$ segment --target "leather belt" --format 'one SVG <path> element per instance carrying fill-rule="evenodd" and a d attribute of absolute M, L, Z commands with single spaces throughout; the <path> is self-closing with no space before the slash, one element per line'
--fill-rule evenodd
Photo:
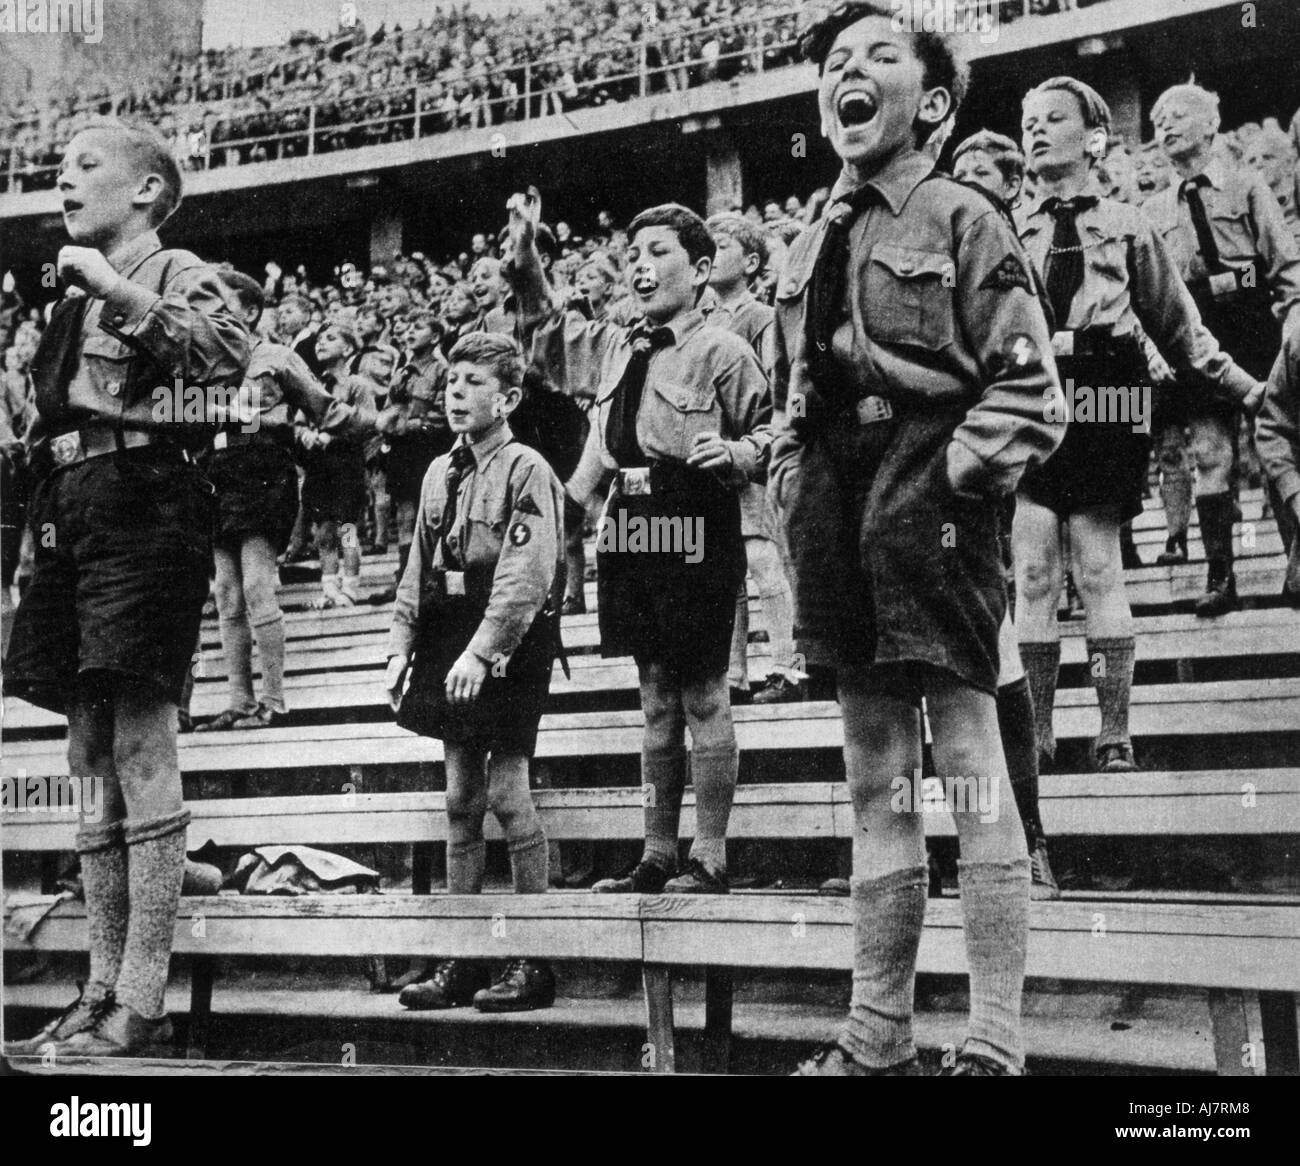
<path fill-rule="evenodd" d="M 170 444 L 166 440 L 146 431 L 134 430 L 118 431 L 113 425 L 94 424 L 49 438 L 49 453 L 54 470 L 58 470 L 125 449 L 139 448 L 157 444 Z"/>
<path fill-rule="evenodd" d="M 887 421 L 893 418 L 895 412 L 892 403 L 888 400 L 880 396 L 870 395 L 857 401 L 854 408 L 859 424 L 868 425 Z"/>

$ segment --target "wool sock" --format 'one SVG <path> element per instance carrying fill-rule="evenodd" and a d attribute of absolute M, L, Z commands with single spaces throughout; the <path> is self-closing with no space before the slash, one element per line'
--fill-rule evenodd
<path fill-rule="evenodd" d="M 123 836 L 128 850 L 129 922 L 116 989 L 117 1000 L 145 1018 L 154 1019 L 164 1015 L 164 999 L 185 863 L 186 828 L 191 816 L 187 809 L 143 821 L 126 821 Z"/>
<path fill-rule="evenodd" d="M 257 703 L 253 693 L 251 660 L 252 644 L 252 633 L 246 611 L 233 618 L 220 618 L 219 623 L 223 652 L 228 678 L 228 707 L 249 714 L 256 709 Z"/>
<path fill-rule="evenodd" d="M 684 746 L 671 746 L 664 748 L 642 747 L 642 776 L 646 801 L 644 810 L 645 832 L 644 859 L 653 862 L 668 872 L 676 871 L 680 809 L 686 778 L 686 754 Z"/>
<path fill-rule="evenodd" d="M 713 874 L 726 871 L 726 837 L 738 772 L 738 749 L 734 746 L 720 750 L 693 750 L 691 757 L 691 776 L 696 798 L 697 832 L 689 855 L 704 864 Z"/>
<path fill-rule="evenodd" d="M 1030 868 L 1028 858 L 1002 863 L 957 862 L 965 942 L 970 972 L 970 1006 L 969 1033 L 964 1050 L 994 1059 L 1020 1073 L 1024 1065 L 1021 1007 L 1027 948 Z"/>
<path fill-rule="evenodd" d="M 1185 465 L 1174 469 L 1164 469 L 1161 476 L 1160 493 L 1166 513 L 1167 535 L 1169 539 L 1179 538 L 1186 539 L 1190 520 L 1193 490 L 1192 474 Z"/>
<path fill-rule="evenodd" d="M 1025 670 L 1033 708 L 1037 751 L 1049 757 L 1055 758 L 1056 744 L 1053 729 L 1053 711 L 1060 666 L 1061 644 L 1057 641 L 1021 642 L 1020 653 Z"/>
<path fill-rule="evenodd" d="M 1129 706 L 1135 659 L 1135 638 L 1130 637 L 1090 638 L 1086 641 L 1091 673 L 1101 713 L 1101 730 L 1097 740 L 1097 747 L 1130 743 L 1129 726 Z"/>
<path fill-rule="evenodd" d="M 446 863 L 448 892 L 454 894 L 481 894 L 483 884 L 486 852 L 486 842 L 481 839 L 474 841 L 462 842 L 448 841 Z"/>
<path fill-rule="evenodd" d="M 1226 492 L 1220 494 L 1201 496 L 1196 502 L 1200 523 L 1201 536 L 1209 566 L 1210 579 L 1216 580 L 1225 578 L 1232 571 L 1233 553 L 1232 533 L 1235 503 L 1231 494 Z"/>
<path fill-rule="evenodd" d="M 261 703 L 278 712 L 285 712 L 287 707 L 284 695 L 285 648 L 286 639 L 283 614 L 277 614 L 274 618 L 256 625 L 252 629 L 257 645 L 262 681 Z"/>
<path fill-rule="evenodd" d="M 88 922 L 90 968 L 84 996 L 88 1000 L 99 1000 L 115 987 L 121 966 L 129 919 L 128 860 L 122 821 L 83 825 L 76 836 L 75 845 L 80 858 L 81 877 Z"/>
<path fill-rule="evenodd" d="M 1025 831 L 1028 847 L 1032 851 L 1044 834 L 1038 806 L 1039 792 L 1038 753 L 1033 703 L 1027 679 L 1023 677 L 998 689 L 996 703 L 1000 735 L 1013 793 Z"/>
<path fill-rule="evenodd" d="M 549 884 L 549 849 L 545 833 L 540 826 L 530 835 L 508 841 L 508 849 L 512 875 L 513 887 L 516 893 L 531 894 L 547 892 Z"/>
<path fill-rule="evenodd" d="M 912 1033 L 916 962 L 925 914 L 928 877 L 925 866 L 895 871 L 875 879 L 852 878 L 850 884 L 855 946 L 852 993 L 849 1017 L 839 1036 L 839 1044 L 857 1061 L 871 1068 L 885 1068 L 905 1062 L 917 1054 Z"/>

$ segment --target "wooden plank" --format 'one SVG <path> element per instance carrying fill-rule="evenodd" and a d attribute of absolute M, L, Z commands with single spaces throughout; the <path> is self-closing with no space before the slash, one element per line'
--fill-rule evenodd
<path fill-rule="evenodd" d="M 1028 975 L 1061 979 L 1281 990 L 1300 983 L 1300 911 L 1293 907 L 1091 902 L 1032 903 Z M 733 894 L 724 898 L 655 896 L 642 902 L 645 960 L 670 965 L 848 969 L 852 960 L 852 913 L 850 901 L 811 895 Z M 922 971 L 964 975 L 967 966 L 958 900 L 930 900 L 918 964 Z"/>
<path fill-rule="evenodd" d="M 181 736 L 179 743 L 181 772 L 223 772 L 328 765 L 373 764 L 379 757 L 391 765 L 441 761 L 441 743 L 416 736 L 386 722 L 361 724 L 333 724 Z M 1212 736 L 1290 732 L 1300 721 L 1300 678 L 1288 677 L 1200 684 L 1143 685 L 1132 690 L 1131 727 L 1135 738 L 1158 736 Z M 834 702 L 809 702 L 732 709 L 741 751 L 835 750 L 842 747 L 842 724 Z M 536 756 L 542 759 L 638 755 L 641 745 L 642 714 L 637 710 L 592 713 L 548 714 L 542 718 Z M 66 773 L 65 746 L 60 740 L 6 741 L 0 775 L 48 776 Z M 1094 738 L 1101 724 L 1092 689 L 1059 690 L 1053 723 L 1057 740 Z M 57 727 L 64 719 L 19 701 L 5 711 L 11 728 Z"/>
<path fill-rule="evenodd" d="M 174 950 L 180 954 L 325 956 L 374 953 L 431 957 L 575 959 L 641 961 L 639 905 L 627 897 L 570 892 L 537 895 L 485 894 L 478 896 L 363 895 L 280 897 L 226 895 L 182 899 L 174 936 Z M 61 904 L 42 922 L 26 946 L 6 936 L 7 949 L 79 950 L 87 944 L 83 905 Z"/>
<path fill-rule="evenodd" d="M 1120 784 L 1108 775 L 1046 775 L 1041 780 L 1040 806 L 1051 837 L 1130 835 L 1144 836 L 1229 835 L 1240 837 L 1300 833 L 1300 768 L 1265 770 L 1136 773 Z M 351 794 L 192 800 L 189 804 L 191 850 L 208 841 L 224 847 L 303 843 L 321 846 L 411 842 L 420 854 L 446 839 L 445 794 L 434 792 L 359 795 Z M 853 838 L 854 824 L 848 789 L 841 783 L 810 782 L 787 784 L 745 784 L 738 787 L 728 835 L 735 839 Z M 535 789 L 532 794 L 549 837 L 558 840 L 639 839 L 643 830 L 642 795 L 638 787 Z M 0 815 L 6 850 L 36 852 L 71 850 L 77 822 L 59 812 L 25 812 Z M 948 813 L 925 813 L 925 828 L 931 836 L 954 836 L 955 829 Z M 690 838 L 695 832 L 695 794 L 688 788 L 683 804 L 682 835 Z M 494 817 L 484 822 L 487 838 L 501 837 Z"/>
<path fill-rule="evenodd" d="M 1300 655 L 1300 612 L 1285 607 L 1236 612 L 1217 620 L 1199 620 L 1189 614 L 1142 617 L 1135 621 L 1138 662 L 1249 658 L 1268 655 Z M 293 678 L 324 672 L 335 673 L 334 685 L 383 681 L 386 634 L 368 633 L 351 637 L 330 637 L 328 646 L 305 641 L 291 647 L 285 662 L 291 705 L 305 685 Z M 590 641 L 578 644 L 566 639 L 573 681 L 567 680 L 558 662 L 553 673 L 552 692 L 635 690 L 638 681 L 631 659 L 606 659 L 598 655 L 598 638 L 593 627 Z M 224 699 L 225 665 L 219 649 L 204 652 L 202 671 L 195 690 L 200 699 Z M 1086 630 L 1081 620 L 1062 624 L 1062 664 L 1086 664 Z M 766 676 L 771 658 L 770 642 L 751 641 L 748 647 L 751 676 Z M 760 612 L 751 618 L 751 634 L 765 627 Z M 261 675 L 254 655 L 254 675 Z M 340 670 L 349 670 L 352 676 L 338 675 Z"/>
<path fill-rule="evenodd" d="M 1253 1049 L 1249 1029 L 1246 992 L 1212 987 L 1209 992 L 1209 1000 L 1217 1076 L 1257 1076 L 1257 1071 L 1253 1066 L 1260 1061 L 1257 1049 Z"/>
<path fill-rule="evenodd" d="M 708 967 L 705 973 L 705 1022 L 703 1064 L 705 1073 L 726 1075 L 730 1072 L 734 987 L 733 977 L 730 968 Z"/>
<path fill-rule="evenodd" d="M 1300 1076 L 1300 1039 L 1297 1027 L 1297 997 L 1295 993 L 1266 991 L 1259 993 L 1262 1030 L 1265 1048 L 1266 1073 L 1270 1076 Z"/>
<path fill-rule="evenodd" d="M 654 1073 L 671 1074 L 676 1072 L 674 1008 L 670 968 L 647 963 L 642 968 L 647 1017 L 647 1055 L 650 1059 L 650 1068 Z"/>
<path fill-rule="evenodd" d="M 322 846 L 389 842 L 423 845 L 446 841 L 445 793 L 428 792 L 362 795 L 328 795 L 196 800 L 187 803 L 193 817 L 188 831 L 192 850 L 209 840 L 222 847 L 303 844 Z M 827 783 L 802 783 L 786 785 L 742 785 L 737 789 L 729 833 L 731 838 L 831 838 L 835 831 L 834 802 L 848 797 L 844 787 Z M 608 789 L 535 789 L 532 794 L 549 837 L 562 840 L 639 839 L 644 835 L 643 797 L 639 786 Z M 13 813 L 2 816 L 6 849 L 30 851 L 70 850 L 77 823 L 64 813 Z M 682 830 L 684 837 L 694 836 L 696 798 L 692 788 L 683 799 Z M 485 819 L 485 836 L 493 840 L 503 837 L 494 816 Z"/>
<path fill-rule="evenodd" d="M 191 966 L 191 998 L 186 1057 L 188 1061 L 203 1060 L 210 1041 L 212 996 L 216 962 L 210 957 L 200 957 L 193 960 Z"/>

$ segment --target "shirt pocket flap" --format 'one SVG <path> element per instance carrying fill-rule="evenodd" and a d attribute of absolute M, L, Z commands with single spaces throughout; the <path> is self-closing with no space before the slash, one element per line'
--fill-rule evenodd
<path fill-rule="evenodd" d="M 717 404 L 717 393 L 712 385 L 698 386 L 677 385 L 656 381 L 653 385 L 654 393 L 676 411 L 682 413 L 712 412 Z"/>
<path fill-rule="evenodd" d="M 942 279 L 946 275 L 955 276 L 955 268 L 948 254 L 922 250 L 889 244 L 878 244 L 872 251 L 872 260 L 882 265 L 899 278 L 906 280 Z"/>
<path fill-rule="evenodd" d="M 125 342 L 106 332 L 94 332 L 83 341 L 82 354 L 109 360 L 121 361 L 130 359 L 135 353 L 133 348 Z"/>
<path fill-rule="evenodd" d="M 788 260 L 786 269 L 778 285 L 775 298 L 778 302 L 783 303 L 797 299 L 803 295 L 811 278 L 815 266 L 818 248 L 810 248 L 797 256 L 792 253 Z"/>

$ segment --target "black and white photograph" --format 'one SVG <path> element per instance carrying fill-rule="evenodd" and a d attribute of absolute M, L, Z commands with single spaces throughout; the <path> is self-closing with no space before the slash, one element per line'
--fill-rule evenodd
<path fill-rule="evenodd" d="M 143 1098 L 242 1079 L 288 1100 L 297 1077 L 414 1084 L 445 1077 L 1017 1077 L 1098 1082 L 1096 1141 L 1248 1142 L 1269 1112 L 1263 1079 L 1300 1075 L 1300 4 L 1275 0 L 0 0 L 0 603 L 2 610 L 3 1077 L 44 1090 L 26 1134 L 170 1147 Z M 876 1093 L 876 1104 L 948 1104 L 941 1084 Z"/>

